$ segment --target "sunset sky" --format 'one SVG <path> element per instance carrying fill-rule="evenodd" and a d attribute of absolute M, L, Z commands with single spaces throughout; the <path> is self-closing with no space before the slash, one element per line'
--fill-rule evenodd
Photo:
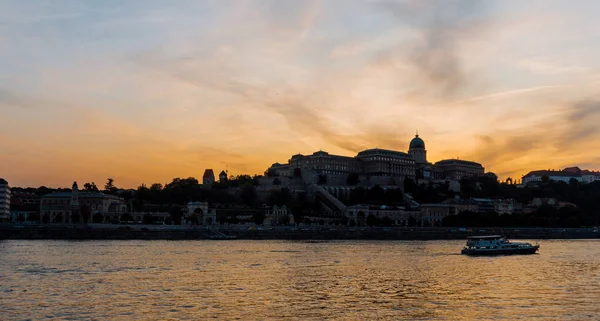
<path fill-rule="evenodd" d="M 292 154 L 322 150 L 352 157 L 360 150 L 376 147 L 406 151 L 416 129 L 427 145 L 429 162 L 455 157 L 476 161 L 502 178 L 519 178 L 530 170 L 574 166 L 600 171 L 600 23 L 596 22 L 600 6 L 598 1 L 502 0 L 495 1 L 279 0 L 185 0 L 163 1 L 156 0 L 48 1 L 0 0 L 0 174 L 13 186 L 68 187 L 74 180 L 102 185 L 111 176 L 118 187 L 134 187 L 155 182 L 168 183 L 175 177 L 201 177 L 205 168 L 228 169 L 230 174 L 261 173 L 273 162 L 286 162 Z"/>

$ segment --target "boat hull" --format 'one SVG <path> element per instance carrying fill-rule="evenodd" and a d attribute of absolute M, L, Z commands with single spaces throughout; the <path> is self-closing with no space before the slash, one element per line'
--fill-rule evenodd
<path fill-rule="evenodd" d="M 525 248 L 505 249 L 462 249 L 461 254 L 473 256 L 480 256 L 503 255 L 521 255 L 536 254 L 540 246 L 533 246 Z"/>

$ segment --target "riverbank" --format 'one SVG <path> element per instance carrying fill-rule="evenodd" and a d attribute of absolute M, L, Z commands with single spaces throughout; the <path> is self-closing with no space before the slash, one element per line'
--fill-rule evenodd
<path fill-rule="evenodd" d="M 33 240 L 46 239 L 76 240 L 192 240 L 218 238 L 223 235 L 229 236 L 244 240 L 441 240 L 464 239 L 472 235 L 502 235 L 512 239 L 591 239 L 600 238 L 600 233 L 596 230 L 588 229 L 510 228 L 480 228 L 474 229 L 438 228 L 344 228 L 335 229 L 321 228 L 306 229 L 284 228 L 263 229 L 245 228 L 223 228 L 209 230 L 201 227 L 192 227 L 176 228 L 149 226 L 122 226 L 104 227 L 82 226 L 4 226 L 0 227 L 0 239 L 29 239 Z"/>

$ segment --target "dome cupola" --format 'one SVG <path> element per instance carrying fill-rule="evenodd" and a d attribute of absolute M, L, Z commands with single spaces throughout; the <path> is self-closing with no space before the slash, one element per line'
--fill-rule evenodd
<path fill-rule="evenodd" d="M 420 139 L 418 134 L 416 134 L 414 138 L 410 141 L 409 148 L 410 149 L 425 149 L 425 145 L 424 141 L 421 138 Z"/>

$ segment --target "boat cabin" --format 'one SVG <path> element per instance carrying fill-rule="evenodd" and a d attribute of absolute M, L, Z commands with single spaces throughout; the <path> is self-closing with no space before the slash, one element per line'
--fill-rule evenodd
<path fill-rule="evenodd" d="M 489 236 L 472 236 L 467 238 L 467 243 L 465 247 L 475 249 L 515 249 L 532 246 L 530 244 L 526 243 L 512 242 L 503 237 L 499 235 L 491 235 Z"/>

